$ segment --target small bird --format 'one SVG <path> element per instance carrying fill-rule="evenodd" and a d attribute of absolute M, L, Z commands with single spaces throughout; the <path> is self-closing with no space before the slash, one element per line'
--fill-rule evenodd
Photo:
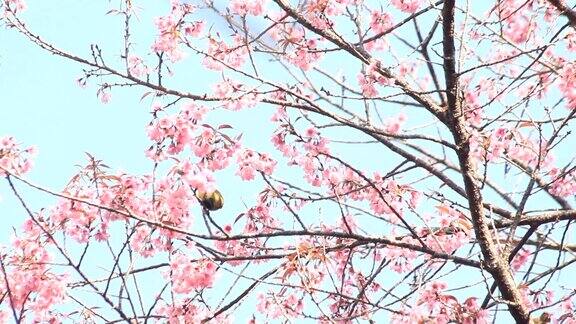
<path fill-rule="evenodd" d="M 209 193 L 200 191 L 197 191 L 196 195 L 203 207 L 208 210 L 213 211 L 217 210 L 222 208 L 224 203 L 224 199 L 222 195 L 218 190 L 214 190 L 214 191 Z"/>

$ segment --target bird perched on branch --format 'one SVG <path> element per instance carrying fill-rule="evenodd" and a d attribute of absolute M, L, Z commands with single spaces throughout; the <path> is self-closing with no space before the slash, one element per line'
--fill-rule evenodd
<path fill-rule="evenodd" d="M 211 192 L 207 192 L 197 191 L 196 195 L 203 207 L 208 210 L 213 211 L 217 210 L 223 207 L 224 199 L 222 195 L 217 189 Z"/>

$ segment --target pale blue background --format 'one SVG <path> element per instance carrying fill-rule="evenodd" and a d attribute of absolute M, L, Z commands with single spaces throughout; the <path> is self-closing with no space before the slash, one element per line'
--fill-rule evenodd
<path fill-rule="evenodd" d="M 149 113 L 152 98 L 148 97 L 140 102 L 143 88 L 112 90 L 112 101 L 104 106 L 96 96 L 96 81 L 91 81 L 86 89 L 80 88 L 75 82 L 82 74 L 83 66 L 53 55 L 49 55 L 16 32 L 2 29 L 0 33 L 0 136 L 12 135 L 25 146 L 36 145 L 39 151 L 34 169 L 25 177 L 33 182 L 57 191 L 63 187 L 77 170 L 76 165 L 84 165 L 86 161 L 85 151 L 102 160 L 114 170 L 123 170 L 129 173 L 140 174 L 150 172 L 153 163 L 144 157 L 144 151 L 150 144 L 146 137 L 145 128 L 151 117 Z M 30 29 L 63 50 L 88 58 L 90 44 L 100 44 L 108 63 L 117 67 L 122 66 L 119 55 L 123 45 L 122 18 L 111 15 L 104 16 L 105 12 L 116 6 L 116 2 L 85 0 L 31 1 L 29 10 L 22 15 Z M 268 151 L 271 146 L 268 135 L 273 127 L 267 120 L 275 109 L 266 105 L 267 113 L 250 110 L 234 113 L 220 112 L 210 115 L 209 121 L 243 126 L 243 141 L 247 146 Z M 218 174 L 218 183 L 226 198 L 226 212 L 218 216 L 232 221 L 244 208 L 244 203 L 251 207 L 262 182 L 246 183 L 233 176 L 233 169 Z M 135 52 L 145 57 L 155 34 L 152 22 L 154 17 L 167 14 L 169 1 L 149 1 L 134 23 Z M 175 65 L 176 74 L 168 83 L 178 89 L 202 94 L 217 76 L 203 72 L 196 60 L 192 59 Z M 0 218 L 0 242 L 5 244 L 13 232 L 12 227 L 18 228 L 26 217 L 3 180 L 0 184 Z M 369 170 L 384 170 L 394 162 L 392 156 L 376 157 L 359 146 L 345 150 Z M 54 204 L 54 198 L 19 185 L 34 210 Z M 236 319 L 243 320 L 252 314 L 253 309 L 242 308 L 236 314 Z M 452 277 L 451 283 L 467 282 L 468 278 Z M 374 165 L 375 158 L 384 160 L 381 165 Z M 149 282 L 160 282 L 159 277 L 151 278 Z M 337 64 L 355 69 L 338 60 Z M 284 175 L 293 174 L 286 169 Z M 273 75 L 275 71 L 266 71 Z"/>

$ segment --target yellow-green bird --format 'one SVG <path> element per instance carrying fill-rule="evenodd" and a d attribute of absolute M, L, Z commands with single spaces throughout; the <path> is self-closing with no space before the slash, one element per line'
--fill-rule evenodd
<path fill-rule="evenodd" d="M 205 192 L 197 191 L 196 195 L 200 202 L 201 202 L 202 206 L 208 210 L 213 211 L 217 210 L 223 207 L 224 201 L 224 199 L 222 195 L 218 190 L 214 190 L 214 191 L 209 193 Z"/>

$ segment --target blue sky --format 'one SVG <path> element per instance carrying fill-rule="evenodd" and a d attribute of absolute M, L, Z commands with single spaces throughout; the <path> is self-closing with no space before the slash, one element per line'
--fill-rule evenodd
<path fill-rule="evenodd" d="M 150 143 L 146 138 L 145 127 L 150 120 L 151 97 L 140 100 L 144 89 L 112 89 L 112 101 L 103 105 L 96 96 L 97 80 L 91 81 L 84 90 L 74 82 L 82 75 L 82 66 L 45 52 L 14 31 L 0 29 L 0 78 L 0 136 L 11 135 L 24 145 L 36 145 L 39 151 L 34 169 L 25 177 L 35 183 L 57 191 L 63 187 L 77 170 L 77 165 L 86 164 L 86 151 L 102 160 L 114 170 L 138 174 L 150 172 L 153 164 L 143 156 Z M 115 2 L 87 0 L 62 0 L 55 2 L 29 0 L 30 9 L 22 15 L 30 29 L 63 50 L 88 58 L 91 44 L 100 44 L 106 59 L 111 65 L 121 66 L 119 54 L 122 48 L 122 18 L 111 15 L 103 16 L 107 11 L 115 6 Z M 240 126 L 236 131 L 244 133 L 243 141 L 247 146 L 264 150 L 272 148 L 267 136 L 272 128 L 268 120 L 275 108 L 266 105 L 265 112 L 250 109 L 237 113 L 221 111 L 210 114 L 209 121 Z M 258 182 L 244 183 L 234 176 L 234 168 L 217 175 L 219 186 L 226 198 L 226 212 L 218 216 L 232 221 L 244 208 L 244 203 L 250 206 L 260 186 Z M 175 76 L 168 81 L 170 86 L 202 94 L 219 75 L 204 72 L 196 59 L 191 59 L 175 65 Z M 146 4 L 134 24 L 134 50 L 149 59 L 146 54 L 155 34 L 152 22 L 154 17 L 168 13 L 168 1 L 157 1 Z M 0 242 L 5 243 L 12 234 L 12 227 L 19 227 L 25 216 L 8 189 L 5 182 L 0 182 L 0 215 L 2 222 L 0 229 Z M 374 155 L 360 145 L 341 149 L 369 170 L 383 168 L 396 162 L 388 154 Z M 19 185 L 32 207 L 38 209 L 54 203 L 53 198 Z M 343 69 L 358 69 L 357 63 L 328 58 L 329 62 L 342 65 Z M 452 283 L 468 281 L 467 277 L 452 277 Z M 250 309 L 237 314 L 237 320 L 250 313 Z M 283 168 L 284 175 L 297 174 Z M 393 110 L 386 117 L 396 115 L 399 111 Z M 274 78 L 275 71 L 264 71 Z"/>

